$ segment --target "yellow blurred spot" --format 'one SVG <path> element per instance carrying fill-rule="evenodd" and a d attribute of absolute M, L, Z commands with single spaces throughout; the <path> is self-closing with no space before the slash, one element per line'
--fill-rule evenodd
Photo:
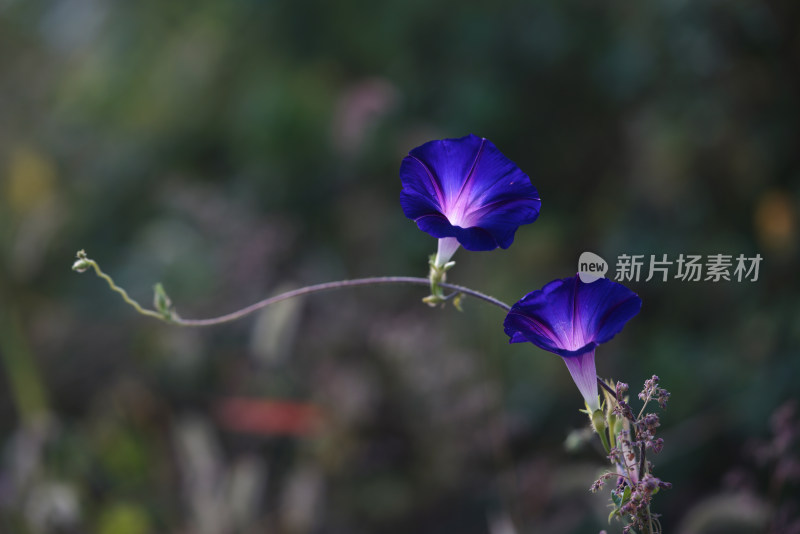
<path fill-rule="evenodd" d="M 27 213 L 50 199 L 54 191 L 56 172 L 52 163 L 45 155 L 29 147 L 20 147 L 13 151 L 10 157 L 4 198 L 10 209 L 17 214 Z"/>
<path fill-rule="evenodd" d="M 796 241 L 797 215 L 792 197 L 786 191 L 772 190 L 762 195 L 757 204 L 754 221 L 757 235 L 762 247 L 777 252 L 790 252 L 794 249 Z"/>
<path fill-rule="evenodd" d="M 127 503 L 117 503 L 111 505 L 103 510 L 100 515 L 97 532 L 100 534 L 148 534 L 151 530 L 150 522 L 145 511 L 136 505 Z"/>

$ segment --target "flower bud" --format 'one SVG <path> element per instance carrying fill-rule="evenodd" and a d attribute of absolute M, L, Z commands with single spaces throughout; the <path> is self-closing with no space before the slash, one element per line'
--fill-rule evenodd
<path fill-rule="evenodd" d="M 79 273 L 83 273 L 84 272 L 91 267 L 91 263 L 85 258 L 80 258 L 74 262 L 71 269 Z"/>

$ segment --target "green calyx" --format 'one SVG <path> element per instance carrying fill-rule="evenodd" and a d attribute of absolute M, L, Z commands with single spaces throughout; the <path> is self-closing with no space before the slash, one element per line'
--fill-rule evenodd
<path fill-rule="evenodd" d="M 429 277 L 431 294 L 421 300 L 432 307 L 443 304 L 449 300 L 453 300 L 453 305 L 461 312 L 461 303 L 462 295 L 461 293 L 445 295 L 444 288 L 440 285 L 446 281 L 446 273 L 455 265 L 455 261 L 449 261 L 441 265 L 437 264 L 436 259 L 436 254 L 429 256 Z"/>

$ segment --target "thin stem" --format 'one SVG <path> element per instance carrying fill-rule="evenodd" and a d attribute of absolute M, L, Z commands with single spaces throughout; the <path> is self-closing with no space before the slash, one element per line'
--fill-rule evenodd
<path fill-rule="evenodd" d="M 140 314 L 155 318 L 171 324 L 194 327 L 215 325 L 229 322 L 239 319 L 268 306 L 282 301 L 315 293 L 351 287 L 374 285 L 413 285 L 430 286 L 429 278 L 396 276 L 364 278 L 322 283 L 292 290 L 262 300 L 239 310 L 217 317 L 205 319 L 186 319 L 178 317 L 171 309 L 156 311 L 143 308 L 140 304 L 130 297 L 124 289 L 116 285 L 112 278 L 101 270 L 97 262 L 87 257 L 85 251 L 79 251 L 77 260 L 72 269 L 82 273 L 90 267 L 94 270 L 97 276 L 105 280 L 111 289 L 121 295 L 124 301 L 135 309 Z M 502 301 L 481 292 L 463 286 L 439 282 L 440 287 L 453 291 L 452 295 L 444 296 L 442 300 L 447 300 L 459 294 L 469 295 L 498 307 L 505 311 L 509 311 L 511 307 Z"/>
<path fill-rule="evenodd" d="M 641 418 L 644 412 L 647 405 L 652 398 L 652 392 L 648 393 L 645 399 L 638 415 L 637 418 Z"/>
<path fill-rule="evenodd" d="M 646 446 L 643 441 L 640 445 L 640 462 L 639 473 L 640 479 L 644 477 L 646 468 Z"/>
<path fill-rule="evenodd" d="M 616 391 L 611 388 L 607 383 L 598 376 L 597 379 L 598 384 L 604 389 L 610 393 L 615 399 L 616 397 Z"/>
<path fill-rule="evenodd" d="M 314 293 L 344 288 L 371 285 L 388 285 L 392 284 L 429 286 L 430 282 L 428 278 L 414 277 L 401 277 L 376 277 L 328 282 L 295 289 L 260 301 L 234 312 L 214 318 L 204 319 L 176 319 L 170 322 L 184 326 L 209 326 L 233 321 L 278 302 Z M 455 292 L 472 296 L 496 306 L 507 312 L 511 309 L 509 305 L 495 298 L 475 290 L 462 286 L 445 283 L 439 283 L 440 286 Z"/>
<path fill-rule="evenodd" d="M 650 505 L 648 505 L 647 508 L 648 525 L 649 529 L 649 534 L 655 534 L 653 526 L 653 521 L 652 514 L 650 509 Z"/>

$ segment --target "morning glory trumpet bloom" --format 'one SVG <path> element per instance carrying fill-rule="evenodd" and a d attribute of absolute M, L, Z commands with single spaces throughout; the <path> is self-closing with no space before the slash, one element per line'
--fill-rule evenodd
<path fill-rule="evenodd" d="M 558 354 L 563 358 L 570 373 L 590 410 L 594 412 L 600 408 L 595 363 L 595 348 L 613 338 L 640 310 L 642 302 L 636 294 L 624 286 L 606 278 L 600 278 L 590 283 L 585 283 L 577 276 L 552 281 L 539 290 L 533 291 L 512 306 L 504 322 L 505 333 L 510 337 L 510 343 L 530 342 L 543 349 Z"/>
<path fill-rule="evenodd" d="M 500 152 L 490 140 L 472 135 L 460 138 L 430 141 L 410 151 L 401 163 L 400 174 L 403 187 L 400 198 L 405 216 L 415 221 L 420 229 L 439 239 L 438 253 L 434 263 L 438 266 L 445 265 L 460 245 L 469 250 L 480 251 L 510 247 L 518 226 L 534 222 L 539 214 L 541 203 L 538 192 L 526 174 Z"/>

